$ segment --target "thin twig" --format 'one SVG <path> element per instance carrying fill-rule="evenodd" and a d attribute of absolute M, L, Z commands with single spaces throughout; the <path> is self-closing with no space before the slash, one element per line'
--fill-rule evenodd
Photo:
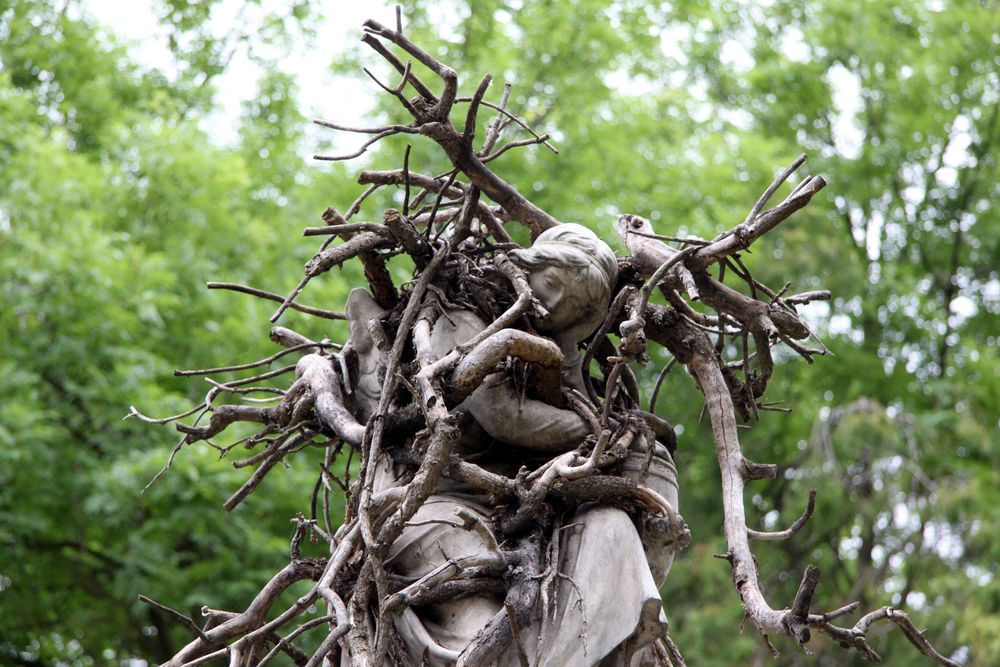
<path fill-rule="evenodd" d="M 139 593 L 138 599 L 142 602 L 159 610 L 180 621 L 200 638 L 205 641 L 209 641 L 207 637 L 199 626 L 194 622 L 192 618 L 173 609 L 155 601 Z"/>
<path fill-rule="evenodd" d="M 493 153 L 483 158 L 483 163 L 487 163 L 492 161 L 499 157 L 508 151 L 514 148 L 532 145 L 545 142 L 549 137 L 548 133 L 540 137 L 532 138 L 509 142 Z"/>
<path fill-rule="evenodd" d="M 764 541 L 778 541 L 787 539 L 799 531 L 807 522 L 814 512 L 816 496 L 816 489 L 810 489 L 807 506 L 802 515 L 788 528 L 784 530 L 771 532 L 767 531 L 759 531 L 747 528 L 747 533 L 750 538 Z"/>
<path fill-rule="evenodd" d="M 395 126 L 380 132 L 367 141 L 356 151 L 350 154 L 336 155 L 327 155 L 317 154 L 313 155 L 313 159 L 321 161 L 346 161 L 356 158 L 365 153 L 367 149 L 382 139 L 400 133 L 406 133 L 413 134 L 418 132 L 406 126 Z"/>
<path fill-rule="evenodd" d="M 410 200 L 410 186 L 409 163 L 410 154 L 412 146 L 408 143 L 404 152 L 403 162 L 404 184 L 404 199 L 402 209 L 402 214 L 405 218 L 409 216 Z M 397 6 L 397 12 L 400 10 Z"/>
<path fill-rule="evenodd" d="M 497 115 L 490 124 L 487 130 L 483 145 L 477 155 L 483 156 L 489 154 L 503 129 L 502 124 L 503 113 L 498 111 Z M 505 110 L 507 106 L 512 86 L 509 83 L 504 85 L 504 88 L 499 108 Z"/>
<path fill-rule="evenodd" d="M 649 233 L 630 229 L 629 234 L 635 235 L 667 242 L 679 243 L 687 245 L 694 245 L 703 246 L 712 243 L 705 239 L 698 237 L 694 237 L 688 236 L 682 237 Z"/>
<path fill-rule="evenodd" d="M 274 361 L 296 351 L 318 347 L 330 347 L 330 345 L 325 343 L 317 343 L 309 342 L 284 349 L 265 358 L 244 364 L 230 366 L 205 369 L 191 370 L 176 370 L 172 373 L 177 377 L 183 377 L 205 375 L 243 370 L 269 365 Z"/>
<path fill-rule="evenodd" d="M 498 112 L 506 116 L 516 124 L 536 138 L 541 136 L 530 127 L 525 121 L 498 105 L 483 100 L 481 104 Z M 555 154 L 560 153 L 548 140 L 541 142 Z M 457 97 L 455 100 L 456 103 L 468 103 L 472 101 L 472 97 Z"/>
<path fill-rule="evenodd" d="M 655 414 L 655 411 L 659 392 L 666 376 L 677 362 L 676 357 L 673 357 L 664 367 L 659 374 L 649 401 L 649 412 Z"/>
<path fill-rule="evenodd" d="M 744 221 L 744 225 L 749 224 L 760 212 L 780 186 L 806 161 L 807 155 L 803 153 L 777 176 L 753 206 Z"/>
<path fill-rule="evenodd" d="M 359 223 L 336 224 L 319 227 L 310 227 L 304 228 L 302 234 L 304 237 L 315 236 L 338 235 L 348 235 L 361 232 L 370 232 L 384 235 L 388 237 L 389 233 L 384 226 L 376 223 L 366 222 L 357 222 Z"/>

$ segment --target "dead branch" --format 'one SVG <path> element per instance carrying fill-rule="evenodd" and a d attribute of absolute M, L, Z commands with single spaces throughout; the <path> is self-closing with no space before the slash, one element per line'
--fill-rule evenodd
<path fill-rule="evenodd" d="M 374 223 L 367 222 L 349 223 L 339 223 L 319 227 L 308 227 L 303 230 L 303 236 L 307 237 L 312 236 L 318 236 L 333 235 L 337 236 L 350 235 L 361 232 L 367 232 L 387 237 L 387 241 L 390 234 L 389 230 L 385 226 Z"/>
<path fill-rule="evenodd" d="M 206 285 L 208 289 L 222 289 L 240 292 L 255 296 L 280 303 L 284 301 L 284 297 L 277 294 L 246 286 L 233 283 L 219 282 L 210 282 Z M 293 303 L 289 306 L 294 310 L 326 319 L 337 320 L 345 320 L 346 316 L 342 313 L 336 312 L 295 303 Z"/>
<path fill-rule="evenodd" d="M 310 389 L 316 414 L 320 421 L 345 441 L 355 446 L 360 446 L 366 430 L 346 408 L 343 394 L 341 390 L 342 382 L 337 370 L 328 358 L 313 353 L 302 358 L 297 365 L 297 374 Z"/>
<path fill-rule="evenodd" d="M 881 662 L 882 658 L 867 644 L 867 633 L 871 626 L 880 621 L 889 621 L 897 625 L 908 639 L 922 654 L 947 667 L 959 667 L 957 663 L 942 655 L 932 646 L 923 633 L 915 627 L 907 614 L 901 610 L 887 606 L 867 614 L 851 628 L 842 628 L 834 626 L 827 621 L 828 615 L 809 615 L 808 619 L 809 625 L 829 635 L 846 647 L 854 648 L 864 657 L 873 662 Z"/>
<path fill-rule="evenodd" d="M 318 579 L 319 573 L 314 563 L 303 561 L 290 563 L 271 579 L 245 611 L 230 618 L 221 624 L 203 631 L 204 639 L 199 637 L 190 643 L 165 664 L 164 667 L 178 667 L 189 664 L 195 659 L 202 657 L 221 646 L 227 641 L 244 633 L 262 623 L 265 615 L 284 591 L 295 582 L 305 579 Z"/>
<path fill-rule="evenodd" d="M 662 279 L 667 278 L 669 286 L 678 291 L 687 292 L 692 300 L 699 299 L 699 292 L 689 269 L 683 259 L 671 262 L 679 252 L 662 241 L 658 235 L 654 234 L 650 221 L 635 215 L 620 215 L 618 221 L 617 232 L 630 254 L 641 274 L 646 277 L 650 277 L 662 266 L 669 265 L 655 282 L 651 282 L 651 288 L 658 286 Z"/>
<path fill-rule="evenodd" d="M 491 373 L 499 362 L 509 357 L 516 357 L 544 368 L 554 369 L 558 372 L 562 365 L 563 355 L 556 344 L 549 339 L 515 329 L 503 329 L 480 342 L 464 356 L 451 375 L 449 386 L 458 396 L 468 396 Z"/>
<path fill-rule="evenodd" d="M 487 572 L 502 573 L 507 564 L 502 557 L 488 553 L 484 553 L 457 559 L 450 559 L 422 578 L 388 597 L 383 602 L 383 610 L 394 615 L 407 606 L 412 606 L 423 603 L 429 598 L 435 588 L 440 586 L 471 570 L 476 569 Z"/>
<path fill-rule="evenodd" d="M 274 342 L 287 348 L 295 348 L 303 350 L 318 351 L 322 348 L 322 344 L 307 338 L 290 329 L 284 327 L 276 326 L 271 329 L 269 333 L 269 338 Z M 306 347 L 312 344 L 312 348 Z"/>
<path fill-rule="evenodd" d="M 813 196 L 826 186 L 826 182 L 821 176 L 814 176 L 806 179 L 797 190 L 777 206 L 755 216 L 750 223 L 738 226 L 710 245 L 699 248 L 688 263 L 689 268 L 698 269 L 705 267 L 750 246 L 753 242 L 772 229 L 809 203 Z"/>
<path fill-rule="evenodd" d="M 244 364 L 207 369 L 191 370 L 175 370 L 173 374 L 177 377 L 181 377 L 222 373 L 251 369 L 256 367 L 269 365 L 274 361 L 293 352 L 300 351 L 313 347 L 331 347 L 331 344 L 317 343 L 310 341 L 306 341 L 289 347 L 266 358 Z"/>
<path fill-rule="evenodd" d="M 414 120 L 419 132 L 436 142 L 444 151 L 454 166 L 465 174 L 474 185 L 516 219 L 535 230 L 540 231 L 558 224 L 557 220 L 524 197 L 512 186 L 486 167 L 469 143 L 464 140 L 464 134 L 454 129 L 448 117 L 454 103 L 458 82 L 457 74 L 421 49 L 402 34 L 387 28 L 376 21 L 369 20 L 364 25 L 368 44 L 374 46 L 378 36 L 391 42 L 427 67 L 444 81 L 444 86 L 440 99 L 424 96 L 432 103 L 424 109 L 417 108 Z M 383 48 L 376 50 L 385 58 L 388 51 Z M 398 63 L 398 59 L 386 57 L 392 65 Z"/>
<path fill-rule="evenodd" d="M 752 463 L 744 457 L 739 443 L 734 398 L 742 399 L 742 388 L 726 380 L 727 367 L 704 334 L 678 311 L 649 305 L 645 319 L 645 332 L 649 338 L 665 346 L 680 363 L 684 363 L 695 377 L 705 396 L 721 472 L 727 551 L 724 556 L 731 566 L 734 581 L 748 619 L 769 644 L 769 635 L 789 635 L 802 644 L 808 641 L 810 627 L 825 633 L 872 660 L 879 660 L 864 636 L 869 626 L 856 626 L 852 641 L 844 641 L 847 631 L 839 631 L 827 621 L 818 620 L 808 613 L 819 579 L 819 571 L 811 566 L 807 569 L 791 609 L 777 610 L 769 605 L 760 587 L 756 564 L 747 538 L 784 539 L 798 531 L 811 515 L 814 505 L 813 493 L 804 515 L 787 530 L 772 534 L 747 529 L 743 498 L 745 481 L 774 476 L 776 467 Z M 787 331 L 800 335 L 809 331 L 793 314 L 772 304 L 747 297 L 710 278 L 695 264 L 694 276 L 703 300 L 741 322 L 757 341 L 757 360 L 763 371 L 748 387 L 753 387 L 753 395 L 762 392 L 771 371 L 769 348 L 771 341 L 781 338 L 776 321 Z M 806 202 L 794 199 L 801 194 L 810 196 L 811 187 L 807 184 L 782 204 L 786 213 L 793 202 L 800 207 Z M 692 252 L 686 262 L 702 262 L 709 254 L 703 254 L 709 246 L 691 246 Z M 907 634 L 920 651 L 942 664 L 952 664 L 934 651 L 929 651 Z M 725 238 L 712 244 L 720 248 L 733 248 Z M 778 215 L 769 215 L 768 230 L 780 221 Z M 891 620 L 899 623 L 906 634 L 905 621 L 892 615 Z M 761 230 L 760 218 L 769 212 L 754 217 Z M 823 184 L 817 181 L 811 186 L 817 190 Z"/>
<path fill-rule="evenodd" d="M 386 243 L 385 237 L 379 234 L 363 233 L 355 236 L 341 245 L 333 248 L 322 251 L 306 263 L 306 275 L 311 278 L 321 274 L 356 256 L 361 252 L 373 249 Z"/>
<path fill-rule="evenodd" d="M 759 531 L 748 529 L 748 535 L 751 539 L 755 539 L 767 541 L 775 541 L 787 539 L 799 531 L 806 523 L 813 514 L 815 507 L 816 489 L 811 489 L 809 495 L 807 506 L 802 515 L 787 529 L 780 531 L 771 532 Z"/>
<path fill-rule="evenodd" d="M 515 551 L 508 554 L 507 559 L 521 574 L 515 577 L 509 584 L 504 606 L 486 625 L 460 654 L 456 667 L 471 667 L 488 664 L 496 658 L 510 642 L 513 636 L 513 626 L 522 627 L 527 626 L 539 589 L 539 578 L 532 575 L 541 572 L 542 553 L 540 536 L 532 534 L 519 540 Z M 509 616 L 508 609 L 514 609 L 515 616 Z"/>

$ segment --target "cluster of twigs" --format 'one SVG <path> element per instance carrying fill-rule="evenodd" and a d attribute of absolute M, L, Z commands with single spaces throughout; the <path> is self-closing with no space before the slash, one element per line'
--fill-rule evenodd
<path fill-rule="evenodd" d="M 954 664 L 935 651 L 901 611 L 886 607 L 866 615 L 851 628 L 833 622 L 857 609 L 856 603 L 828 613 L 810 613 L 820 571 L 809 565 L 790 608 L 773 609 L 761 590 L 749 539 L 790 539 L 813 514 L 814 493 L 803 516 L 786 530 L 769 534 L 747 528 L 742 494 L 746 482 L 775 476 L 776 468 L 743 457 L 736 420 L 757 419 L 761 410 L 783 410 L 762 398 L 773 369 L 771 349 L 782 343 L 807 360 L 828 353 L 797 314 L 795 306 L 830 297 L 825 291 L 788 295 L 789 284 L 774 291 L 753 278 L 739 254 L 807 203 L 826 184 L 821 177 L 805 177 L 781 203 L 765 209 L 774 192 L 804 163 L 804 155 L 782 172 L 754 205 L 743 223 L 714 239 L 662 237 L 639 216 L 621 215 L 617 228 L 631 255 L 620 260 L 620 279 L 606 319 L 585 347 L 586 396 L 558 386 L 562 355 L 557 345 L 533 332 L 526 316 L 546 317 L 523 273 L 505 255 L 514 245 L 504 225 L 512 221 L 528 226 L 534 235 L 559 223 L 486 166 L 510 149 L 549 142 L 508 109 L 509 86 L 495 105 L 484 99 L 491 77 L 484 77 L 471 97 L 458 97 L 458 74 L 407 39 L 398 17 L 395 30 L 368 20 L 363 40 L 401 75 L 397 85 L 377 83 L 411 115 L 412 123 L 357 129 L 319 120 L 320 125 L 370 137 L 354 154 L 319 159 L 353 159 L 384 137 L 400 134 L 426 136 L 444 152 L 453 167 L 440 176 L 410 171 L 408 147 L 400 170 L 363 172 L 358 180 L 369 187 L 344 215 L 331 208 L 324 215 L 325 226 L 304 231 L 327 238 L 288 297 L 241 285 L 213 282 L 210 287 L 240 291 L 280 303 L 272 322 L 289 308 L 332 320 L 345 316 L 296 302 L 309 281 L 355 257 L 363 264 L 371 294 L 386 313 L 370 330 L 383 356 L 381 395 L 370 419 L 363 425 L 351 409 L 351 348 L 313 340 L 280 326 L 270 332 L 283 351 L 252 364 L 183 372 L 206 377 L 211 387 L 202 403 L 186 413 L 162 419 L 146 418 L 133 407 L 129 416 L 160 424 L 173 423 L 183 436 L 170 458 L 184 445 L 204 440 L 226 454 L 240 444 L 253 453 L 233 464 L 256 469 L 226 503 L 227 510 L 240 504 L 279 462 L 301 449 L 319 447 L 325 455 L 312 497 L 310 518 L 297 518 L 289 562 L 241 613 L 204 609 L 204 624 L 147 600 L 181 620 L 196 637 L 167 664 L 190 667 L 226 655 L 231 665 L 265 665 L 281 651 L 299 665 L 333 664 L 344 651 L 354 665 L 382 665 L 387 659 L 406 663 L 391 621 L 403 608 L 487 592 L 506 592 L 505 606 L 462 653 L 458 665 L 486 665 L 516 637 L 551 576 L 546 564 L 548 504 L 599 500 L 665 516 L 683 544 L 687 528 L 662 496 L 613 471 L 639 435 L 675 444 L 669 423 L 652 415 L 662 377 L 675 365 L 685 365 L 704 394 L 721 470 L 728 561 L 748 619 L 763 636 L 788 635 L 805 645 L 814 629 L 871 660 L 880 660 L 865 638 L 870 625 L 883 619 L 895 622 L 918 649 L 941 664 Z M 561 454 L 529 473 L 507 478 L 451 454 L 470 418 L 455 408 L 493 371 L 512 361 L 532 369 L 533 392 L 579 412 L 593 431 L 579 449 Z M 455 526 L 480 533 L 498 552 L 446 563 L 413 584 L 399 585 L 385 566 L 388 549 L 444 476 L 478 488 L 500 508 L 491 527 L 472 515 L 457 516 Z M 437 316 L 456 303 L 492 324 L 439 359 L 429 340 Z M 655 341 L 674 356 L 660 377 L 647 413 L 638 409 L 638 385 L 629 364 L 647 362 L 646 341 Z M 383 187 L 403 188 L 402 209 L 385 211 L 382 222 L 352 222 L 367 197 Z M 408 484 L 377 493 L 373 485 L 376 462 L 387 453 L 411 469 Z M 416 267 L 415 281 L 402 291 L 393 283 L 385 262 L 404 253 Z M 259 431 L 223 448 L 211 440 L 235 422 L 260 423 Z M 238 380 L 219 382 L 208 376 L 266 366 L 297 354 L 297 363 Z M 275 616 L 271 613 L 282 593 L 300 579 L 314 582 L 308 592 Z M 299 546 L 308 534 L 328 542 L 329 557 L 318 559 L 301 556 Z M 665 636 L 656 651 L 663 665 L 683 665 L 677 646 Z M 497 113 L 476 149 L 477 114 L 485 107 Z M 415 60 L 444 83 L 438 95 L 414 71 Z M 301 635 L 321 628 L 324 635 L 308 654 L 298 647 Z M 283 389 L 258 384 L 294 372 L 295 379 Z M 464 126 L 457 130 L 450 119 L 459 105 L 466 105 Z M 333 503 L 344 497 L 344 522 L 335 526 Z M 351 481 L 351 456 L 360 452 L 360 475 Z M 649 303 L 656 288 L 666 296 L 669 307 Z M 501 136 L 512 128 L 525 136 L 500 144 Z M 215 405 L 216 398 L 237 395 L 240 403 Z M 601 367 L 603 382 L 590 377 L 591 362 Z M 746 288 L 748 295 L 724 283 L 730 276 Z M 387 44 L 406 54 L 405 64 Z M 179 421 L 196 415 L 193 426 Z"/>

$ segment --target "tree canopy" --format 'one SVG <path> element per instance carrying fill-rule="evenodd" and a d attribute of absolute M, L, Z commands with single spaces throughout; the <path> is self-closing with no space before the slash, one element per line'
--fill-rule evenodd
<path fill-rule="evenodd" d="M 996 537 L 1000 377 L 996 325 L 1000 302 L 997 141 L 1000 130 L 1000 16 L 989 2 L 688 2 L 453 0 L 402 3 L 409 30 L 459 70 L 513 84 L 510 105 L 553 138 L 560 155 L 539 148 L 505 154 L 493 166 L 559 219 L 586 224 L 611 241 L 617 212 L 643 214 L 660 233 L 712 236 L 744 219 L 747 204 L 774 176 L 773 170 L 804 150 L 832 185 L 746 264 L 766 284 L 794 274 L 796 290 L 831 288 L 833 301 L 809 311 L 810 321 L 836 357 L 814 365 L 783 356 L 767 395 L 794 409 L 789 415 L 768 414 L 741 435 L 747 455 L 784 464 L 779 478 L 752 486 L 750 499 L 762 527 L 786 525 L 799 515 L 810 487 L 818 490 L 815 517 L 796 538 L 758 549 L 762 582 L 779 599 L 792 599 L 805 561 L 822 566 L 824 600 L 901 605 L 961 665 L 1000 662 Z M 18 664 L 110 664 L 167 659 L 190 635 L 176 620 L 136 599 L 140 593 L 196 615 L 201 607 L 242 608 L 287 555 L 290 521 L 308 502 L 316 470 L 303 464 L 270 476 L 248 504 L 227 515 L 221 504 L 247 477 L 209 447 L 182 449 L 170 471 L 141 493 L 177 443 L 173 432 L 122 419 L 132 404 L 161 415 L 181 412 L 209 387 L 171 377 L 171 370 L 266 356 L 269 306 L 248 297 L 203 289 L 208 280 L 234 281 L 288 294 L 315 248 L 298 236 L 332 201 L 346 207 L 360 191 L 347 168 L 307 160 L 316 149 L 296 102 L 296 78 L 274 60 L 241 115 L 236 145 L 219 145 L 204 120 L 218 102 L 211 91 L 232 50 L 308 37 L 317 15 L 303 3 L 290 4 L 260 25 L 241 25 L 220 39 L 209 27 L 215 3 L 157 2 L 179 66 L 170 74 L 137 66 L 129 49 L 72 1 L 10 0 L 0 3 L 0 271 L 6 306 L 0 314 L 0 627 L 0 661 Z M 678 421 L 681 505 L 694 537 L 663 588 L 674 638 L 697 664 L 766 664 L 769 650 L 752 634 L 738 635 L 742 612 L 722 560 L 718 469 L 691 377 L 671 373 L 659 400 Z M 337 311 L 360 276 L 348 269 L 309 286 L 304 301 Z M 811 658 L 786 645 L 777 664 L 860 664 L 859 659 L 818 638 Z M 345 337 L 340 325 L 288 312 L 289 322 L 317 339 Z M 911 664 L 915 657 L 896 632 L 872 642 L 889 664 Z M 424 172 L 443 166 L 417 143 L 410 162 Z M 398 162 L 402 143 L 386 142 L 369 160 Z M 346 46 L 336 70 L 361 74 L 357 53 Z M 387 94 L 377 112 L 389 120 L 396 113 Z M 642 382 L 650 389 L 665 356 Z M 329 115 L 335 121 L 338 95 L 332 90 Z"/>

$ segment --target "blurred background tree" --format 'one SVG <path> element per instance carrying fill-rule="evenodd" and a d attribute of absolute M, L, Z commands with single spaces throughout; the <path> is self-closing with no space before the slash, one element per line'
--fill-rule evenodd
<path fill-rule="evenodd" d="M 828 2 L 710 2 L 455 0 L 402 3 L 408 31 L 464 75 L 469 87 L 486 71 L 514 85 L 511 106 L 557 140 L 560 156 L 539 150 L 506 153 L 494 168 L 562 219 L 588 224 L 610 241 L 617 212 L 644 214 L 663 233 L 712 235 L 738 222 L 777 169 L 804 150 L 831 186 L 746 259 L 756 278 L 772 285 L 793 276 L 795 289 L 829 288 L 835 299 L 808 312 L 835 356 L 808 366 L 795 356 L 782 359 L 767 397 L 794 408 L 790 415 L 768 414 L 742 433 L 748 456 L 783 465 L 779 479 L 751 487 L 751 520 L 771 529 L 799 515 L 810 487 L 820 491 L 815 517 L 793 541 L 757 545 L 763 583 L 774 601 L 790 599 L 807 561 L 824 569 L 817 599 L 828 609 L 853 600 L 904 605 L 941 649 L 962 664 L 1000 664 L 1000 535 L 1000 430 L 998 144 L 1000 129 L 1000 8 L 990 1 Z M 308 162 L 318 143 L 300 109 L 297 79 L 281 62 L 291 45 L 315 39 L 322 12 L 308 3 L 245 1 L 238 21 L 218 31 L 219 2 L 160 1 L 153 3 L 175 61 L 170 73 L 138 64 L 134 52 L 75 1 L 2 0 L 0 21 L 0 424 L 0 663 L 107 665 L 168 658 L 188 636 L 175 621 L 136 601 L 139 592 L 196 616 L 201 605 L 240 609 L 284 560 L 294 513 L 307 510 L 319 462 L 306 456 L 269 479 L 246 505 L 227 515 L 221 502 L 247 478 L 210 448 L 184 449 L 169 473 L 140 495 L 176 443 L 171 431 L 121 419 L 130 404 L 157 415 L 180 412 L 202 397 L 207 386 L 173 378 L 170 371 L 253 359 L 268 354 L 268 304 L 238 295 L 203 290 L 207 280 L 233 280 L 284 293 L 293 287 L 315 244 L 298 236 L 330 204 L 345 208 L 358 192 L 351 167 Z M 695 541 L 675 565 L 664 591 L 674 636 L 693 664 L 854 665 L 860 659 L 820 639 L 809 658 L 788 643 L 776 661 L 754 635 L 738 635 L 741 613 L 725 562 L 710 557 L 723 549 L 717 465 L 689 377 L 670 375 L 657 410 L 679 426 L 682 507 Z M 234 140 L 219 138 L 217 85 L 236 52 L 245 54 L 265 72 L 237 120 Z M 309 286 L 305 301 L 338 310 L 358 275 L 349 267 Z M 892 665 L 912 665 L 918 657 L 888 628 L 873 644 Z M 286 323 L 308 335 L 343 340 L 345 329 L 289 311 Z M 332 68 L 355 76 L 373 59 L 345 45 Z M 395 166 L 403 150 L 398 142 L 372 152 L 370 165 Z M 433 171 L 434 153 L 416 144 L 411 164 Z M 343 100 L 331 89 L 328 114 L 335 120 Z M 369 217 L 389 204 L 388 195 L 365 205 Z M 665 358 L 655 358 L 644 379 L 650 387 Z"/>

